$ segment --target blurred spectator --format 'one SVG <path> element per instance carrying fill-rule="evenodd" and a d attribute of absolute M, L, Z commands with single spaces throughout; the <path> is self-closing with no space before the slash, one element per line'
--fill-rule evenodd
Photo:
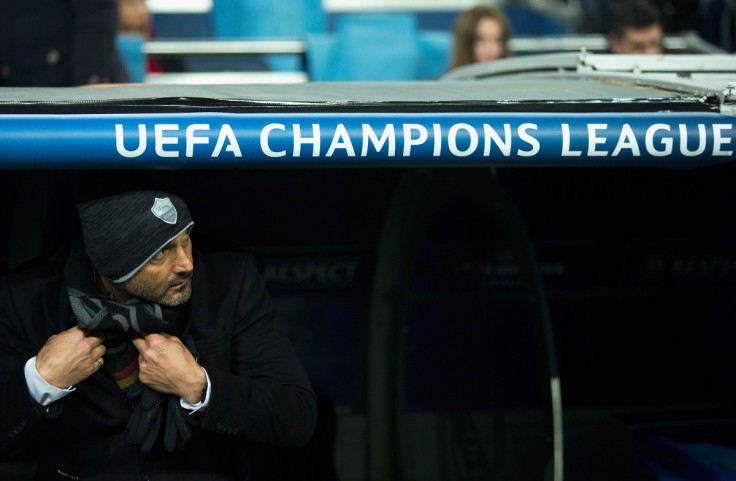
<path fill-rule="evenodd" d="M 115 36 L 117 31 L 117 0 L 1 0 L 0 5 L 0 86 L 68 86 L 128 81 L 128 77 L 116 50 Z"/>
<path fill-rule="evenodd" d="M 655 5 L 646 0 L 624 0 L 616 2 L 611 5 L 611 22 L 608 34 L 609 49 L 611 53 L 622 54 L 658 54 L 663 53 L 663 38 L 664 32 L 661 14 Z"/>
<path fill-rule="evenodd" d="M 661 20 L 665 33 L 678 34 L 685 31 L 694 31 L 699 29 L 698 19 L 707 4 L 728 2 L 732 2 L 735 0 L 650 0 L 657 9 L 661 15 Z M 575 31 L 579 33 L 608 33 L 610 30 L 612 5 L 614 7 L 618 0 L 579 0 L 580 14 Z"/>
<path fill-rule="evenodd" d="M 501 10 L 490 6 L 476 6 L 460 13 L 454 25 L 454 43 L 451 69 L 473 63 L 493 61 L 502 58 L 509 57 L 512 53 L 509 46 L 510 26 L 508 19 Z"/>
<path fill-rule="evenodd" d="M 118 0 L 118 46 L 132 82 L 143 82 L 147 73 L 162 73 L 163 69 L 159 61 L 143 53 L 143 43 L 149 40 L 154 34 L 150 12 L 144 0 Z M 177 67 L 181 64 L 180 60 L 175 59 L 169 62 Z"/>
<path fill-rule="evenodd" d="M 138 35 L 148 39 L 150 32 L 150 14 L 144 0 L 118 0 L 118 32 L 123 34 Z"/>

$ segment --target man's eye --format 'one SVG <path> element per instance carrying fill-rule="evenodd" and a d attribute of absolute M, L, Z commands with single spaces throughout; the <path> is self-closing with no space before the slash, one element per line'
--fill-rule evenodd
<path fill-rule="evenodd" d="M 159 251 L 152 257 L 152 260 L 159 260 L 163 258 L 165 254 L 164 250 L 163 249 Z"/>

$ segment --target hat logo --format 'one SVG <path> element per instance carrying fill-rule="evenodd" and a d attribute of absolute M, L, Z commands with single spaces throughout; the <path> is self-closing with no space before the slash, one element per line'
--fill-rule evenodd
<path fill-rule="evenodd" d="M 165 222 L 169 224 L 176 224 L 177 220 L 177 213 L 176 209 L 173 204 L 168 197 L 166 198 L 156 198 L 152 207 L 151 210 L 154 215 Z"/>

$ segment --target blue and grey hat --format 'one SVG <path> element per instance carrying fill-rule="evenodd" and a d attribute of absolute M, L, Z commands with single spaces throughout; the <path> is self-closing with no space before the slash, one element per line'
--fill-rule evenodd
<path fill-rule="evenodd" d="M 129 280 L 161 249 L 181 234 L 192 227 L 194 223 L 187 207 L 183 200 L 175 195 L 154 191 L 141 191 L 108 197 L 79 204 L 77 208 L 81 221 L 85 250 L 98 273 L 116 283 Z"/>

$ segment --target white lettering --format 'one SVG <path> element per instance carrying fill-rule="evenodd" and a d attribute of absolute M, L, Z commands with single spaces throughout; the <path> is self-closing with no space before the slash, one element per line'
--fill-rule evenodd
<path fill-rule="evenodd" d="M 454 155 L 460 157 L 464 157 L 472 154 L 477 148 L 479 140 L 476 130 L 468 124 L 462 123 L 454 124 L 450 129 L 448 135 L 448 141 L 450 152 Z M 462 129 L 468 133 L 470 141 L 468 147 L 464 150 L 459 149 L 457 145 L 457 135 L 459 130 Z"/>
<path fill-rule="evenodd" d="M 157 124 L 154 126 L 155 150 L 157 155 L 161 157 L 179 157 L 179 151 L 164 151 L 164 145 L 174 145 L 178 144 L 178 137 L 174 136 L 168 137 L 163 136 L 165 131 L 178 131 L 178 124 Z"/>
<path fill-rule="evenodd" d="M 228 146 L 224 149 L 229 152 L 232 152 L 235 157 L 243 157 L 238 143 L 234 133 L 229 124 L 223 124 L 217 140 L 215 149 L 212 154 L 212 157 L 217 157 L 219 156 L 223 145 L 226 139 L 228 140 Z"/>
<path fill-rule="evenodd" d="M 731 143 L 731 137 L 723 138 L 722 135 L 722 130 L 725 129 L 732 130 L 732 124 L 713 124 L 713 131 L 714 138 L 713 155 L 716 156 L 731 156 L 734 152 L 730 150 L 725 151 L 720 149 L 722 145 Z"/>
<path fill-rule="evenodd" d="M 426 128 L 419 124 L 404 124 L 403 129 L 404 143 L 403 156 L 408 158 L 411 154 L 411 147 L 416 145 L 417 146 L 423 144 L 428 139 L 428 132 Z M 414 138 L 412 136 L 412 131 L 418 132 L 418 137 Z"/>
<path fill-rule="evenodd" d="M 669 155 L 672 153 L 672 138 L 667 137 L 663 138 L 661 142 L 664 146 L 664 150 L 656 150 L 654 143 L 654 137 L 657 131 L 662 130 L 669 132 L 670 128 L 668 125 L 659 123 L 651 126 L 647 129 L 645 136 L 645 143 L 647 151 L 650 155 L 657 157 L 661 157 Z"/>
<path fill-rule="evenodd" d="M 622 128 L 621 134 L 612 154 L 614 157 L 618 156 L 622 149 L 626 148 L 631 150 L 632 155 L 636 157 L 640 157 L 640 150 L 635 136 L 633 130 L 629 124 L 625 123 Z"/>
<path fill-rule="evenodd" d="M 609 153 L 606 151 L 596 151 L 596 145 L 605 143 L 605 138 L 596 136 L 597 130 L 603 129 L 607 129 L 607 124 L 588 124 L 588 150 L 587 154 L 591 157 L 596 156 L 605 156 Z"/>
<path fill-rule="evenodd" d="M 687 132 L 687 127 L 684 123 L 679 125 L 680 135 L 680 148 L 682 155 L 690 157 L 700 155 L 705 151 L 706 145 L 706 132 L 704 124 L 698 124 L 698 138 L 699 140 L 697 149 L 693 151 L 689 150 L 687 144 L 688 139 Z"/>
<path fill-rule="evenodd" d="M 576 151 L 570 150 L 570 137 L 571 139 L 569 123 L 564 123 L 561 125 L 562 129 L 562 156 L 578 156 L 582 155 L 582 151 Z"/>
<path fill-rule="evenodd" d="M 511 131 L 510 124 L 504 124 L 504 139 L 502 140 L 496 131 L 488 124 L 484 124 L 484 148 L 483 155 L 487 157 L 490 155 L 492 140 L 496 143 L 502 154 L 507 157 L 511 155 Z"/>
<path fill-rule="evenodd" d="M 361 154 L 362 157 L 367 156 L 368 146 L 369 139 L 377 153 L 383 148 L 384 144 L 388 143 L 388 157 L 393 157 L 395 154 L 395 133 L 393 124 L 387 124 L 382 133 L 380 140 L 376 135 L 372 128 L 369 124 L 362 124 L 363 132 L 363 140 Z"/>
<path fill-rule="evenodd" d="M 261 132 L 260 139 L 260 147 L 264 154 L 270 157 L 282 157 L 286 155 L 286 150 L 278 151 L 273 151 L 270 147 L 268 141 L 268 137 L 271 131 L 276 129 L 280 130 L 285 131 L 285 124 L 272 123 L 265 126 Z"/>
<path fill-rule="evenodd" d="M 343 123 L 337 124 L 336 130 L 329 148 L 326 157 L 331 157 L 337 148 L 341 148 L 345 149 L 346 153 L 349 157 L 354 157 L 355 153 L 350 137 Z"/>
<path fill-rule="evenodd" d="M 562 157 L 576 157 L 584 154 L 582 150 L 570 150 L 570 124 L 562 124 Z"/>
<path fill-rule="evenodd" d="M 520 125 L 518 130 L 520 138 L 524 141 L 530 144 L 531 150 L 527 151 L 517 150 L 517 155 L 524 157 L 528 157 L 536 155 L 540 149 L 540 145 L 538 140 L 527 133 L 527 130 L 537 130 L 538 128 L 536 124 L 529 123 L 525 123 Z"/>
<path fill-rule="evenodd" d="M 146 132 L 146 128 L 145 124 L 138 124 L 138 131 L 139 143 L 137 148 L 131 151 L 126 149 L 124 145 L 124 133 L 122 124 L 115 124 L 116 140 L 116 147 L 119 154 L 124 157 L 129 158 L 139 157 L 145 151 L 147 143 Z"/>
<path fill-rule="evenodd" d="M 193 157 L 194 144 L 209 144 L 209 137 L 195 137 L 195 131 L 202 130 L 209 130 L 210 127 L 209 124 L 193 124 L 188 126 L 186 130 L 186 157 Z"/>
<path fill-rule="evenodd" d="M 293 157 L 299 157 L 301 153 L 301 144 L 312 144 L 313 146 L 312 157 L 319 157 L 320 151 L 320 128 L 319 124 L 312 124 L 313 137 L 301 137 L 301 128 L 299 124 L 293 124 L 294 142 L 294 146 Z"/>
<path fill-rule="evenodd" d="M 440 124 L 433 124 L 434 146 L 433 156 L 438 158 L 441 154 L 442 136 L 441 128 Z"/>

